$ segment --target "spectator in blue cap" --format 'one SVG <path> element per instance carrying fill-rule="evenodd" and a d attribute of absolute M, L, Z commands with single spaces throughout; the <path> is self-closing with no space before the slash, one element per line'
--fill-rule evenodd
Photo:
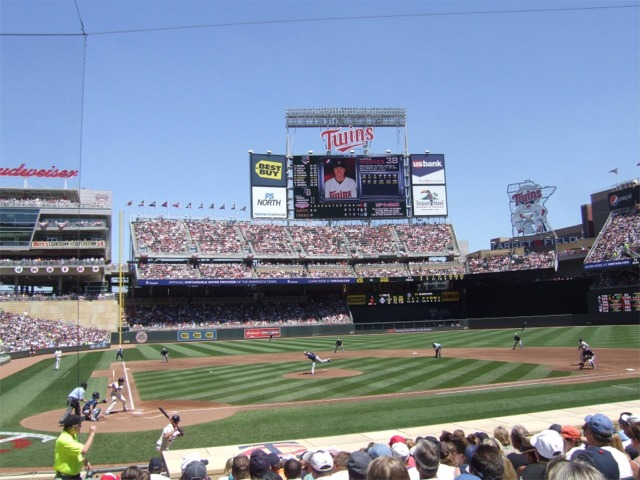
<path fill-rule="evenodd" d="M 585 422 L 583 426 L 583 431 L 586 441 L 589 446 L 596 446 L 611 453 L 618 464 L 621 479 L 629 478 L 633 478 L 633 471 L 628 457 L 622 452 L 611 446 L 613 434 L 615 430 L 612 421 L 605 415 L 597 412 L 596 414 L 585 417 Z"/>

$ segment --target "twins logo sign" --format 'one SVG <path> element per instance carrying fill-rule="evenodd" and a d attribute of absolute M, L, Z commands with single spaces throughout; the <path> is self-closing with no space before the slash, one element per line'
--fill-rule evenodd
<path fill-rule="evenodd" d="M 45 443 L 51 441 L 55 441 L 57 437 L 46 435 L 18 432 L 0 432 L 0 454 L 9 452 L 13 450 L 27 448 L 33 445 L 33 441 L 30 439 L 40 440 L 40 443 Z"/>

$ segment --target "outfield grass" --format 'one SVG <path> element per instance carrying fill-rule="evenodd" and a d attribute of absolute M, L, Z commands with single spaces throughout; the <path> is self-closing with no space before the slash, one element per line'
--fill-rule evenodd
<path fill-rule="evenodd" d="M 511 348 L 514 330 L 497 330 L 409 334 L 351 336 L 344 339 L 347 350 L 416 349 L 430 348 L 432 341 L 443 343 L 445 356 L 438 364 L 425 367 L 424 358 L 361 358 L 340 360 L 340 367 L 364 372 L 357 377 L 317 380 L 310 386 L 309 382 L 283 379 L 283 373 L 300 370 L 301 364 L 308 368 L 309 362 L 301 356 L 300 362 L 268 363 L 216 367 L 212 375 L 210 367 L 177 372 L 169 369 L 133 373 L 142 400 L 177 398 L 215 401 L 240 405 L 427 390 L 465 385 L 478 385 L 525 379 L 541 379 L 567 375 L 572 373 L 552 371 L 538 365 L 446 358 L 446 348 Z M 639 399 L 640 386 L 637 379 L 621 381 L 571 385 L 543 385 L 491 389 L 480 392 L 379 400 L 288 408 L 276 410 L 244 411 L 221 421 L 189 427 L 189 434 L 180 440 L 179 448 L 228 445 L 401 428 L 611 402 Z M 105 392 L 107 379 L 90 377 L 92 371 L 108 369 L 115 358 L 115 351 L 102 351 L 64 357 L 61 371 L 52 371 L 53 359 L 49 358 L 0 381 L 0 403 L 3 407 L 0 422 L 1 432 L 25 432 L 19 423 L 22 418 L 64 406 L 66 394 L 81 380 L 89 379 L 89 391 Z M 305 350 L 332 352 L 335 338 L 315 337 L 290 339 L 170 344 L 171 358 L 297 352 Z M 582 336 L 594 348 L 639 348 L 640 330 L 637 326 L 544 328 L 526 330 L 522 336 L 526 347 L 540 346 L 577 348 L 577 339 Z M 160 431 L 120 434 L 98 433 L 89 457 L 93 464 L 144 464 L 155 453 L 154 446 Z M 46 442 L 24 450 L 14 449 L 0 455 L 0 466 L 50 470 L 53 460 L 53 442 Z M 143 345 L 125 351 L 125 360 L 159 360 L 162 345 Z"/>

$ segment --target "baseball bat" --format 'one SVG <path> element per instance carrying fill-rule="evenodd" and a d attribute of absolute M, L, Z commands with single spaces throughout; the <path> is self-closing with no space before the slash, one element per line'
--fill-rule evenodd
<path fill-rule="evenodd" d="M 170 416 L 163 407 L 158 407 L 161 412 L 170 422 L 173 426 L 179 433 L 182 437 L 184 434 L 184 430 L 179 426 L 174 423 Z"/>

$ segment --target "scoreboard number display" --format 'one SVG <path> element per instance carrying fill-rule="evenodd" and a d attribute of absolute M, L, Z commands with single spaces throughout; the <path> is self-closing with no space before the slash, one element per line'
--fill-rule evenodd
<path fill-rule="evenodd" d="M 294 219 L 354 219 L 377 218 L 405 218 L 407 214 L 403 157 L 399 155 L 369 156 L 365 155 L 355 156 L 294 156 L 292 160 L 293 175 Z"/>

